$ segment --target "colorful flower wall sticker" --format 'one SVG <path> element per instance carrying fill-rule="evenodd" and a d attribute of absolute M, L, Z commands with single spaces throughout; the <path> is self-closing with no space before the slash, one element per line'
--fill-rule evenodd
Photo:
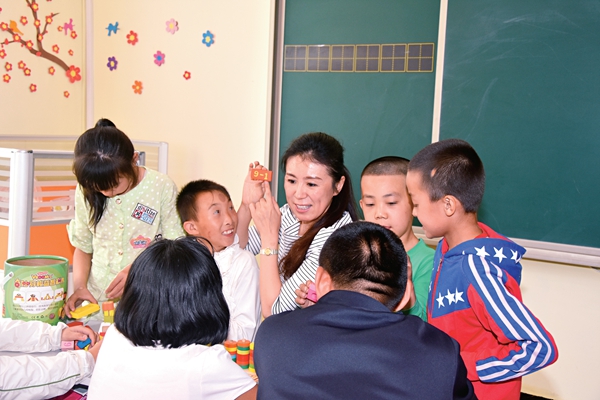
<path fill-rule="evenodd" d="M 166 22 L 166 31 L 172 34 L 174 34 L 179 30 L 178 23 L 175 19 L 174 20 L 173 18 L 167 21 Z"/>
<path fill-rule="evenodd" d="M 207 30 L 206 33 L 203 33 L 203 38 L 202 42 L 208 47 L 210 47 L 215 42 L 214 38 L 214 34 Z"/>
<path fill-rule="evenodd" d="M 189 80 L 191 77 L 191 72 L 187 71 L 185 71 L 183 75 L 183 77 L 187 80 Z"/>
<path fill-rule="evenodd" d="M 5 70 L 8 72 L 12 70 L 12 64 L 8 62 L 6 62 L 5 65 Z"/>
<path fill-rule="evenodd" d="M 154 54 L 154 62 L 157 66 L 161 66 L 165 63 L 165 59 L 166 55 L 160 51 L 156 51 L 158 52 Z"/>
<path fill-rule="evenodd" d="M 66 72 L 66 74 L 69 79 L 71 83 L 81 80 L 80 69 L 79 67 L 76 67 L 72 64 Z"/>
<path fill-rule="evenodd" d="M 134 85 L 132 85 L 132 87 L 134 91 L 135 94 L 142 94 L 143 86 L 143 85 L 141 81 L 134 81 Z"/>
<path fill-rule="evenodd" d="M 109 57 L 108 60 L 107 67 L 108 67 L 110 71 L 116 70 L 118 65 L 118 60 L 117 62 L 116 57 L 112 56 L 114 57 Z"/>
<path fill-rule="evenodd" d="M 11 78 L 10 75 L 6 74 L 3 75 L 3 80 L 5 83 L 9 83 Z"/>
<path fill-rule="evenodd" d="M 0 49 L 0 58 L 4 59 L 6 56 L 7 55 L 4 49 Z"/>
<path fill-rule="evenodd" d="M 118 25 L 120 24 L 117 22 L 113 23 L 115 24 L 110 23 L 106 29 L 108 30 L 108 36 L 111 36 L 112 33 L 116 34 L 119 29 Z"/>
<path fill-rule="evenodd" d="M 135 45 L 138 41 L 138 34 L 135 32 L 134 31 L 130 31 L 130 32 L 127 36 L 127 43 L 133 45 Z"/>
<path fill-rule="evenodd" d="M 68 91 L 64 91 L 64 93 L 63 93 L 65 98 L 69 98 L 70 94 Z"/>
<path fill-rule="evenodd" d="M 32 83 L 29 87 L 31 93 L 32 91 L 32 93 L 37 91 L 37 85 L 33 84 Z"/>
<path fill-rule="evenodd" d="M 59 46 L 55 44 L 55 45 L 52 46 L 52 51 L 56 53 L 59 53 Z"/>
<path fill-rule="evenodd" d="M 54 75 L 55 71 L 55 68 L 52 66 L 48 68 L 48 72 L 50 75 Z"/>

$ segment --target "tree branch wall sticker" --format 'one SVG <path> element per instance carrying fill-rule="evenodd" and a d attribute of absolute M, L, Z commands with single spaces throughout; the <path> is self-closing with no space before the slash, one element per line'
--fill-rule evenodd
<path fill-rule="evenodd" d="M 50 38 L 50 27 L 56 23 L 55 18 L 60 14 L 56 12 L 51 12 L 43 18 L 39 17 L 42 13 L 40 4 L 33 0 L 24 0 L 25 5 L 31 14 L 33 22 L 31 24 L 27 16 L 23 15 L 16 17 L 5 17 L 0 14 L 0 32 L 4 37 L 3 41 L 0 35 L 0 58 L 17 56 L 19 52 L 13 52 L 12 48 L 19 49 L 19 46 L 29 52 L 31 55 L 45 59 L 55 65 L 46 69 L 51 76 L 56 72 L 55 66 L 60 67 L 71 84 L 81 80 L 81 70 L 78 66 L 70 64 L 59 56 L 60 49 L 57 43 L 50 45 L 48 50 L 44 46 Z M 78 37 L 73 19 L 70 18 L 57 27 L 57 31 L 73 39 Z M 30 76 L 32 71 L 27 66 L 25 61 L 19 60 L 18 66 L 26 76 Z M 7 73 L 3 78 L 3 82 L 10 82 L 9 68 L 5 68 Z M 37 86 L 33 84 L 28 87 L 31 92 L 37 91 Z M 71 56 L 75 53 L 70 48 L 67 53 Z M 0 8 L 0 12 L 5 11 Z M 9 64 L 7 60 L 5 66 Z"/>

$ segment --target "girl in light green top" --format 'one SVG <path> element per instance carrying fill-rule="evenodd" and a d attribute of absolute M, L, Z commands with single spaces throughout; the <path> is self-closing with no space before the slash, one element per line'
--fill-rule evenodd
<path fill-rule="evenodd" d="M 137 165 L 138 157 L 129 138 L 107 120 L 101 120 L 95 127 L 85 132 L 77 141 L 74 152 L 75 159 L 73 169 L 78 181 L 75 197 L 75 217 L 68 226 L 69 239 L 75 248 L 73 259 L 73 277 L 74 291 L 67 301 L 64 308 L 67 315 L 85 300 L 95 303 L 120 297 L 132 262 L 150 243 L 158 234 L 171 239 L 184 235 L 175 206 L 177 188 L 168 176 Z"/>

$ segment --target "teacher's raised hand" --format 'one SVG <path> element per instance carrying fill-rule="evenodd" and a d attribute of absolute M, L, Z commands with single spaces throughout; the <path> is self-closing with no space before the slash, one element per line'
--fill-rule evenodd
<path fill-rule="evenodd" d="M 265 192 L 264 197 L 254 203 L 248 204 L 252 219 L 261 238 L 262 247 L 277 248 L 279 235 L 279 231 L 281 223 L 281 214 L 279 206 L 274 196 L 272 196 L 270 187 L 267 182 L 263 182 Z"/>

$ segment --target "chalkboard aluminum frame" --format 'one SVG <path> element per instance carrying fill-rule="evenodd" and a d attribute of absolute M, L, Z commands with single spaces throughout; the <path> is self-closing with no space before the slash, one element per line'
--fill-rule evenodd
<path fill-rule="evenodd" d="M 268 139 L 269 153 L 269 169 L 273 171 L 273 182 L 278 182 L 279 176 L 280 138 L 284 49 L 285 15 L 286 0 L 274 0 L 273 69 L 271 101 L 270 135 Z M 527 249 L 526 259 L 555 262 L 573 265 L 591 267 L 600 269 L 600 248 L 587 247 L 515 238 L 510 238 Z M 438 65 L 436 72 L 432 132 L 432 142 L 438 141 L 440 136 L 441 106 L 443 81 L 446 30 L 448 7 L 448 0 L 440 0 L 439 34 L 436 54 Z M 436 245 L 439 239 L 426 239 L 421 228 L 416 226 L 412 228 L 418 237 L 422 238 L 430 245 Z M 272 194 L 277 198 L 278 192 L 277 184 L 272 184 Z"/>

